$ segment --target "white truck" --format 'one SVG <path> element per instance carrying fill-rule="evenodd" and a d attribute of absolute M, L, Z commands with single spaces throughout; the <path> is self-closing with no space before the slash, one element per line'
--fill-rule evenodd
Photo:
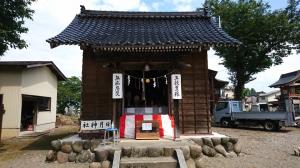
<path fill-rule="evenodd" d="M 293 125 L 294 118 L 294 114 L 290 112 L 280 111 L 282 112 L 262 112 L 257 111 L 257 112 L 253 111 L 247 112 L 243 111 L 242 105 L 242 101 L 221 101 L 217 103 L 217 104 L 214 111 L 214 117 L 213 115 L 214 121 L 215 123 L 220 125 L 223 127 L 235 127 L 241 125 L 251 126 L 249 125 L 255 126 L 262 125 L 266 131 L 276 131 L 280 130 L 282 126 L 288 126 Z"/>

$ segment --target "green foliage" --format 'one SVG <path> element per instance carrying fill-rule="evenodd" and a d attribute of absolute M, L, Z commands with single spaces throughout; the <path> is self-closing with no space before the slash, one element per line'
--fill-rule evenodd
<path fill-rule="evenodd" d="M 244 98 L 251 95 L 255 95 L 256 93 L 255 89 L 253 88 L 249 89 L 251 88 L 245 88 L 243 89 L 242 98 Z"/>
<path fill-rule="evenodd" d="M 290 18 L 286 11 L 287 10 L 281 10 L 271 11 L 270 6 L 262 1 L 248 0 L 209 0 L 205 3 L 210 5 L 213 15 L 221 17 L 222 29 L 224 29 L 228 34 L 242 42 L 242 45 L 237 48 L 215 47 L 216 54 L 222 58 L 224 66 L 229 70 L 230 79 L 235 88 L 235 99 L 242 99 L 243 93 L 244 85 L 249 82 L 256 79 L 252 76 L 274 65 L 282 64 L 282 58 L 288 56 L 295 46 L 291 45 L 297 42 L 293 36 L 292 32 L 296 32 L 297 24 L 291 23 Z"/>
<path fill-rule="evenodd" d="M 20 35 L 27 32 L 28 30 L 27 28 L 23 26 L 25 22 L 24 19 L 32 19 L 32 14 L 35 12 L 29 8 L 32 2 L 36 1 L 34 0 L 1 0 L 0 5 L 0 56 L 1 56 L 10 48 L 17 48 L 21 49 L 27 46 L 26 42 L 22 39 L 21 39 Z"/>
<path fill-rule="evenodd" d="M 300 0 L 289 0 L 288 6 L 286 7 L 285 11 L 289 18 L 289 22 L 295 26 L 295 29 L 291 32 L 291 36 L 292 38 L 289 42 L 293 44 L 294 44 L 298 51 L 299 54 L 300 52 Z"/>
<path fill-rule="evenodd" d="M 77 77 L 73 76 L 64 81 L 62 81 L 58 83 L 57 110 L 58 113 L 64 113 L 64 109 L 67 107 L 71 107 L 72 106 L 78 109 L 80 108 L 81 100 L 81 79 Z"/>

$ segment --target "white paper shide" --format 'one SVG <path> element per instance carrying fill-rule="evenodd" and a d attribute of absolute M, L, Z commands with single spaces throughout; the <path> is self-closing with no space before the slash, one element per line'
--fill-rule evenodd
<path fill-rule="evenodd" d="M 179 74 L 172 74 L 171 77 L 172 93 L 172 99 L 182 99 L 182 92 L 181 79 L 181 75 Z"/>

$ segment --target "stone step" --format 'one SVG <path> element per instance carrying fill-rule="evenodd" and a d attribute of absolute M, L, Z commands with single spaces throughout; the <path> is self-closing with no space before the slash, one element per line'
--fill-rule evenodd
<path fill-rule="evenodd" d="M 127 158 L 123 157 L 125 158 L 121 158 L 120 164 L 120 168 L 176 168 L 178 167 L 178 163 L 176 159 L 172 157 L 141 157 L 137 158 L 133 157 L 131 158 Z"/>

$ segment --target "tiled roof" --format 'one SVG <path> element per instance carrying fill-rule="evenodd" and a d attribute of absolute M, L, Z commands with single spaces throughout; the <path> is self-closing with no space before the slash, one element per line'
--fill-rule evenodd
<path fill-rule="evenodd" d="M 52 48 L 61 45 L 78 45 L 89 46 L 102 49 L 109 48 L 117 48 L 121 49 L 136 48 L 161 49 L 161 47 L 180 48 L 197 48 L 201 46 L 220 45 L 240 45 L 239 41 L 231 37 L 220 28 L 218 26 L 214 19 L 204 12 L 127 12 L 105 11 L 96 11 L 83 9 L 80 14 L 76 15 L 75 17 L 68 27 L 56 36 L 47 40 L 50 44 Z"/>
<path fill-rule="evenodd" d="M 296 80 L 300 80 L 300 70 L 296 71 L 284 74 L 281 75 L 279 80 L 271 85 L 269 86 L 272 87 L 279 87 L 283 85 L 290 84 L 291 82 L 295 82 Z"/>
<path fill-rule="evenodd" d="M 3 68 L 7 67 L 16 66 L 24 68 L 30 68 L 46 66 L 49 67 L 52 72 L 57 76 L 58 80 L 66 80 L 67 78 L 65 76 L 52 61 L 0 61 L 0 71 L 2 67 Z"/>

